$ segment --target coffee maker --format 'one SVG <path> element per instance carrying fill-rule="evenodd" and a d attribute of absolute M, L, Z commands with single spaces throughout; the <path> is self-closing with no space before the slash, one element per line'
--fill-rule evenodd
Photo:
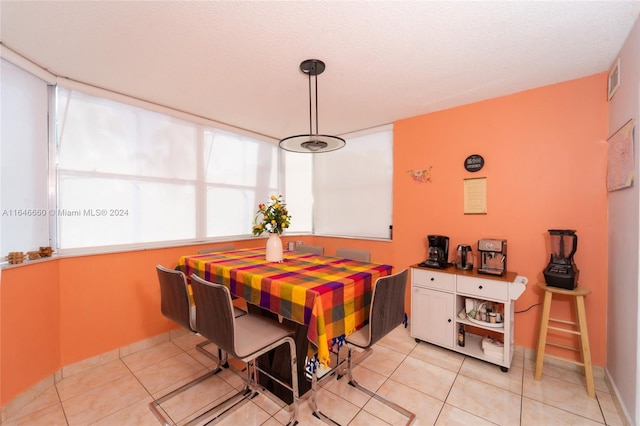
<path fill-rule="evenodd" d="M 577 249 L 577 236 L 574 230 L 565 230 L 552 229 L 548 230 L 550 235 L 551 251 L 550 261 L 543 272 L 546 284 L 549 286 L 573 290 L 577 286 L 579 272 L 573 260 L 573 257 Z"/>
<path fill-rule="evenodd" d="M 427 235 L 428 245 L 428 256 L 426 260 L 419 265 L 422 266 L 443 269 L 449 266 L 448 258 L 449 240 L 448 236 L 434 235 Z"/>
<path fill-rule="evenodd" d="M 480 260 L 480 265 L 478 269 L 478 273 L 483 274 L 502 276 L 504 275 L 507 269 L 506 259 L 507 251 L 507 241 L 500 239 L 482 239 L 478 241 L 478 248 Z"/>

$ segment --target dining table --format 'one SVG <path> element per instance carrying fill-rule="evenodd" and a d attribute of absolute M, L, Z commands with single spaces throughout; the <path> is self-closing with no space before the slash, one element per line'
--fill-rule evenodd
<path fill-rule="evenodd" d="M 284 250 L 282 262 L 267 262 L 264 248 L 246 248 L 203 254 L 186 255 L 179 258 L 177 268 L 188 277 L 194 274 L 205 280 L 225 285 L 233 296 L 245 299 L 251 312 L 259 312 L 286 322 L 295 329 L 300 383 L 304 383 L 305 370 L 311 362 L 329 365 L 331 347 L 344 341 L 345 337 L 367 324 L 373 287 L 377 279 L 392 273 L 392 266 L 337 257 Z M 277 362 L 280 355 L 271 355 L 270 360 L 261 362 Z M 275 367 L 285 376 L 287 367 Z M 306 385 L 301 392 L 309 389 Z"/>

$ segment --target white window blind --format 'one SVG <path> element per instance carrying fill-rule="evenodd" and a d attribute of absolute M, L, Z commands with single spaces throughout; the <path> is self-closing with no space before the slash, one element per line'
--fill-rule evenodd
<path fill-rule="evenodd" d="M 251 232 L 255 212 L 259 203 L 266 203 L 270 195 L 278 195 L 278 150 L 277 145 L 221 130 L 213 129 L 205 132 L 205 181 L 207 189 L 206 200 L 206 228 L 208 237 L 216 237 L 234 235 L 244 235 Z"/>
<path fill-rule="evenodd" d="M 290 228 L 286 231 L 284 235 L 295 233 L 313 233 L 313 154 L 297 153 L 286 151 L 281 151 L 283 155 L 283 164 L 285 172 L 285 188 L 287 207 L 289 212 L 292 217 Z"/>
<path fill-rule="evenodd" d="M 58 213 L 59 247 L 64 248 L 75 248 L 189 239 L 195 238 L 196 178 L 196 155 L 197 133 L 195 128 L 186 121 L 76 91 L 58 88 Z"/>
<path fill-rule="evenodd" d="M 65 249 L 250 235 L 254 213 L 259 203 L 278 193 L 278 145 L 241 134 L 218 129 L 143 108 L 64 88 L 58 88 L 58 212 L 59 246 Z"/>
<path fill-rule="evenodd" d="M 346 138 L 346 146 L 341 150 L 313 155 L 313 170 L 314 202 L 313 206 L 314 233 L 324 235 L 333 235 L 389 239 L 392 222 L 393 142 L 393 130 L 390 125 L 367 134 Z"/>
<path fill-rule="evenodd" d="M 40 246 L 49 246 L 48 165 L 48 119 L 48 88 L 47 83 L 2 58 L 0 63 L 1 123 L 1 135 L 0 154 L 1 170 L 0 174 L 1 188 L 0 206 L 1 220 L 0 251 L 4 257 L 8 252 L 17 251 L 22 252 L 38 250 Z"/>

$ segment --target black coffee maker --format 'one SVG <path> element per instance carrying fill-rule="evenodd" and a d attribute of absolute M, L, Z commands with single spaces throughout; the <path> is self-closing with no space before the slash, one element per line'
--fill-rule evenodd
<path fill-rule="evenodd" d="M 577 249 L 577 244 L 578 238 L 574 230 L 565 230 L 551 229 L 547 231 L 550 233 L 551 252 L 550 261 L 544 271 L 545 282 L 549 286 L 572 290 L 577 286 L 579 272 L 573 260 L 573 257 Z"/>
<path fill-rule="evenodd" d="M 424 262 L 419 265 L 429 267 L 443 269 L 450 265 L 448 261 L 449 238 L 447 236 L 435 235 L 427 235 L 428 245 L 428 257 Z"/>

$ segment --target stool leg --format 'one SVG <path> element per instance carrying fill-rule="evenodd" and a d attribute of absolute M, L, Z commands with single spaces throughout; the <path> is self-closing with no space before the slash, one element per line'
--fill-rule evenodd
<path fill-rule="evenodd" d="M 543 310 L 540 325 L 539 335 L 536 358 L 536 364 L 534 377 L 537 381 L 541 379 L 542 370 L 544 355 L 546 344 L 548 321 L 549 321 L 552 293 L 548 291 L 545 291 L 543 306 Z"/>
<path fill-rule="evenodd" d="M 580 335 L 581 357 L 584 365 L 587 388 L 587 392 L 590 397 L 595 397 L 594 383 L 589 341 L 587 328 L 586 315 L 586 311 L 583 296 L 576 296 L 576 306 L 578 317 L 578 323 Z"/>

